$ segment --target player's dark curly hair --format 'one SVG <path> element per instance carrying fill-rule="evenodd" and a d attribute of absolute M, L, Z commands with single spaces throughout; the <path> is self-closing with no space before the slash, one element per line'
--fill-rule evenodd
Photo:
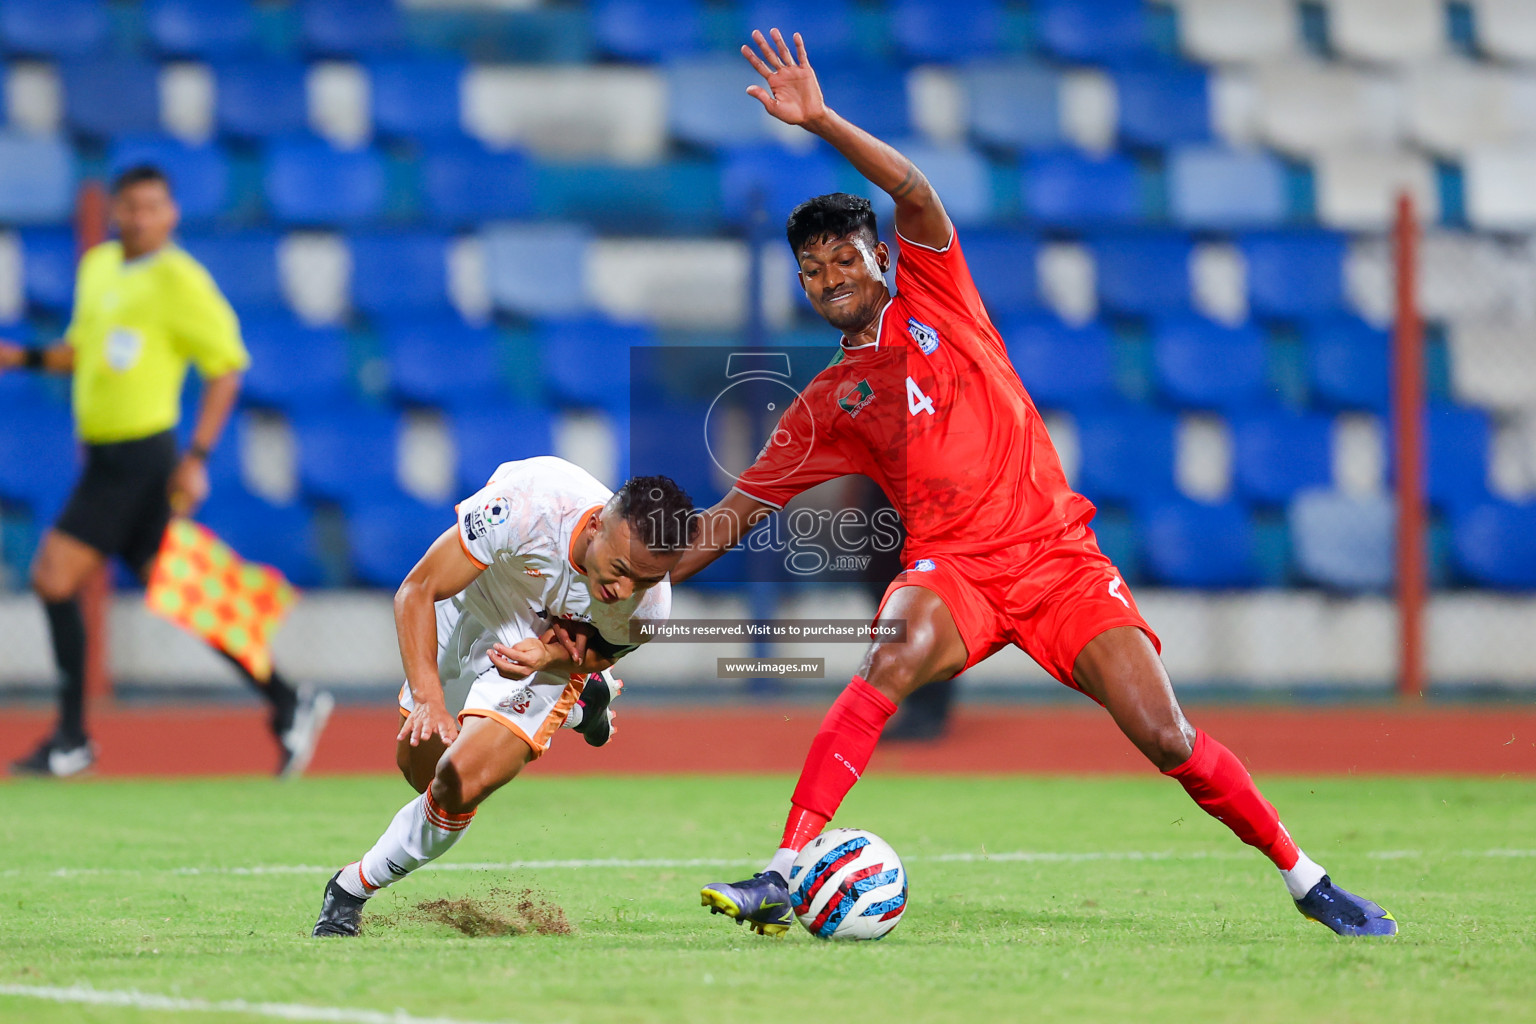
<path fill-rule="evenodd" d="M 120 195 L 127 188 L 148 182 L 159 182 L 169 190 L 171 186 L 170 180 L 162 168 L 152 163 L 142 163 L 126 167 L 115 177 L 111 185 L 110 194 L 114 196 Z"/>
<path fill-rule="evenodd" d="M 699 527 L 699 516 L 695 514 L 692 498 L 674 481 L 665 475 L 632 477 L 617 491 L 612 500 L 617 515 L 628 522 L 636 538 L 640 539 L 650 551 L 659 553 L 672 552 L 688 547 L 694 540 Z"/>
<path fill-rule="evenodd" d="M 805 243 L 826 238 L 838 238 L 862 231 L 872 247 L 878 242 L 877 220 L 870 202 L 864 197 L 843 193 L 833 193 L 815 197 L 800 203 L 790 214 L 786 224 L 786 232 L 789 244 L 797 257 Z"/>

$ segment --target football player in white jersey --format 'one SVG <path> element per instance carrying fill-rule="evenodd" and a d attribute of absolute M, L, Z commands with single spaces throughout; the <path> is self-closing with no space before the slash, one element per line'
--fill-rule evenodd
<path fill-rule="evenodd" d="M 457 523 L 436 539 L 399 588 L 393 605 L 406 681 L 399 698 L 404 720 L 397 737 L 399 767 L 420 795 L 400 810 L 373 848 L 329 880 L 314 936 L 357 935 L 364 904 L 374 893 L 449 850 L 468 827 L 479 804 L 547 750 L 554 734 L 576 711 L 587 716 L 579 726 L 590 742 L 606 740 L 609 728 L 608 698 L 579 705 L 586 687 L 605 688 L 600 673 L 637 646 L 630 620 L 665 620 L 670 612 L 669 572 L 692 541 L 698 524 L 689 496 L 663 475 L 633 478 L 615 493 L 564 459 L 540 457 L 501 465 L 484 489 L 457 506 Z"/>

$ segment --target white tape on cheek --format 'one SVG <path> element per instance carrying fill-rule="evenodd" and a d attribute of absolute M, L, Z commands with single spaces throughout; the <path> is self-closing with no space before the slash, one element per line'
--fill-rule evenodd
<path fill-rule="evenodd" d="M 861 254 L 871 277 L 877 279 L 883 279 L 883 273 L 880 269 L 873 249 L 869 245 L 867 241 L 861 235 L 854 240 L 854 244 Z"/>

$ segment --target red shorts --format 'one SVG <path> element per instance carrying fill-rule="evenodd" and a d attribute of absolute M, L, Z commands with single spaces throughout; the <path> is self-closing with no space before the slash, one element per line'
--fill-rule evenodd
<path fill-rule="evenodd" d="M 881 612 L 895 590 L 916 585 L 933 591 L 946 603 L 969 654 L 963 672 L 1011 643 L 1021 648 L 1057 680 L 1076 689 L 1072 669 L 1081 650 L 1103 631 L 1122 626 L 1134 626 L 1146 634 L 1160 653 L 1160 641 L 1144 620 L 1117 569 L 1099 549 L 1092 530 L 1080 524 L 1053 541 L 972 555 L 939 554 L 915 559 L 888 587 L 881 602 Z"/>

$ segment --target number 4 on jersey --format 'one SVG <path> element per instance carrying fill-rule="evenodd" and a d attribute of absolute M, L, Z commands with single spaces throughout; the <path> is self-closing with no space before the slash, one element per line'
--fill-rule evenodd
<path fill-rule="evenodd" d="M 914 416 L 924 412 L 930 415 L 935 415 L 933 400 L 923 392 L 913 378 L 909 376 L 906 379 L 906 391 L 909 409 L 909 413 Z"/>

